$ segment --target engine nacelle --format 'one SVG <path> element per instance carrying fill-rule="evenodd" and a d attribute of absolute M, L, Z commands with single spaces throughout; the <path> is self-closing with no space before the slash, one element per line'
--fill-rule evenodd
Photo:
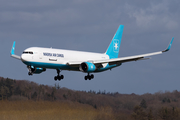
<path fill-rule="evenodd" d="M 35 74 L 39 74 L 47 70 L 44 68 L 34 68 L 36 69 L 32 72 Z"/>
<path fill-rule="evenodd" d="M 29 66 L 28 68 L 30 73 L 33 74 L 39 74 L 47 70 L 44 68 L 37 68 L 33 66 Z"/>
<path fill-rule="evenodd" d="M 81 63 L 81 65 L 79 67 L 80 71 L 85 72 L 94 72 L 96 69 L 96 67 L 93 63 L 89 62 L 85 62 Z"/>
<path fill-rule="evenodd" d="M 47 70 L 44 68 L 39 68 L 32 66 L 27 66 L 29 73 L 28 71 L 28 75 L 39 74 Z"/>

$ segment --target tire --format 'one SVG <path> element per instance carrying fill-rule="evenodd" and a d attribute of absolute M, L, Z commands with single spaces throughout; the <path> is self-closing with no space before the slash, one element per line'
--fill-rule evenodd
<path fill-rule="evenodd" d="M 57 79 L 60 81 L 61 80 L 61 76 L 57 76 Z"/>
<path fill-rule="evenodd" d="M 93 79 L 94 77 L 94 75 L 92 73 L 90 77 Z"/>
<path fill-rule="evenodd" d="M 84 79 L 87 80 L 87 76 L 85 76 Z"/>
<path fill-rule="evenodd" d="M 62 75 L 59 77 L 62 79 L 64 79 L 64 76 Z"/>
<path fill-rule="evenodd" d="M 28 71 L 28 75 L 31 76 L 33 74 L 29 72 Z"/>
<path fill-rule="evenodd" d="M 56 77 L 55 75 L 54 80 L 57 81 L 57 76 Z"/>

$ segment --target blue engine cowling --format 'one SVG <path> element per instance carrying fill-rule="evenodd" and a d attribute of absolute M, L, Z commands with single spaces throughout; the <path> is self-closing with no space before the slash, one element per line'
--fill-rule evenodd
<path fill-rule="evenodd" d="M 39 74 L 47 70 L 44 68 L 35 68 L 35 71 L 33 73 L 35 74 Z"/>
<path fill-rule="evenodd" d="M 96 69 L 96 67 L 93 63 L 89 62 L 83 62 L 82 64 L 81 62 L 80 68 L 79 66 L 80 71 L 85 72 L 94 72 Z"/>
<path fill-rule="evenodd" d="M 32 73 L 37 74 L 39 74 L 47 70 L 44 68 L 38 68 L 31 66 L 31 69 Z"/>

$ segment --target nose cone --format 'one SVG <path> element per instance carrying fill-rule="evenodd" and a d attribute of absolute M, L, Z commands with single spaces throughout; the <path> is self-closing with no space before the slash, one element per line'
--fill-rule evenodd
<path fill-rule="evenodd" d="M 24 61 L 25 61 L 25 57 L 23 53 L 21 56 L 21 60 Z"/>
<path fill-rule="evenodd" d="M 21 60 L 24 62 L 31 60 L 31 56 L 28 54 L 22 54 L 21 56 Z"/>

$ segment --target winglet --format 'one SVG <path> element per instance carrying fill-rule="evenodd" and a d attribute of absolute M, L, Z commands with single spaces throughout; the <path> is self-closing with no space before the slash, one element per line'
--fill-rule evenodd
<path fill-rule="evenodd" d="M 166 50 L 165 50 L 161 52 L 165 52 L 169 51 L 172 45 L 172 43 L 174 39 L 174 37 L 173 37 L 169 45 Z"/>
<path fill-rule="evenodd" d="M 11 55 L 15 55 L 15 51 L 14 53 L 15 49 L 15 45 L 16 41 L 14 41 L 13 44 L 11 51 Z"/>
<path fill-rule="evenodd" d="M 15 54 L 15 44 L 16 42 L 14 40 L 12 48 L 10 54 L 11 52 L 11 56 L 17 59 L 21 59 L 21 57 L 16 55 Z"/>

